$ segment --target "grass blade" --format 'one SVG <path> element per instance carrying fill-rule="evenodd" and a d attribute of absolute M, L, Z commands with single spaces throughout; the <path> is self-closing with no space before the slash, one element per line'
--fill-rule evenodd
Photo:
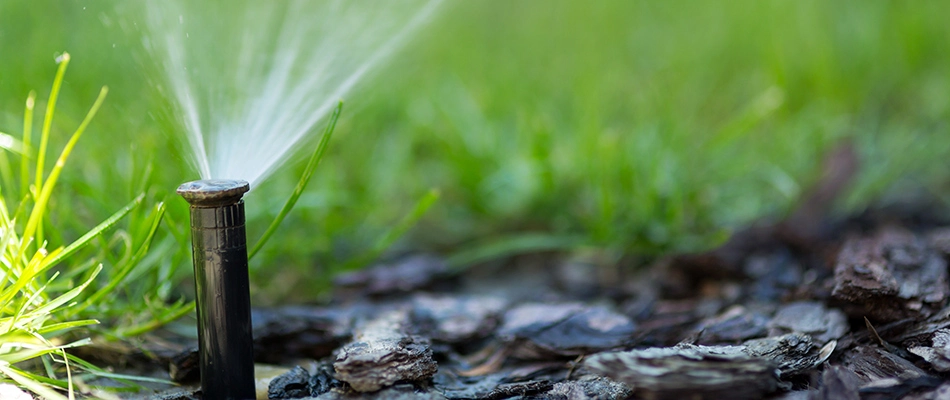
<path fill-rule="evenodd" d="M 263 235 L 249 252 L 249 259 L 253 258 L 274 233 L 280 224 L 294 206 L 308 184 L 313 173 L 320 162 L 325 152 L 342 110 L 343 103 L 341 101 L 329 118 L 327 126 L 314 154 L 311 157 L 301 178 L 290 197 Z"/>
<path fill-rule="evenodd" d="M 101 323 L 97 320 L 93 319 L 87 319 L 85 320 L 78 320 L 58 323 L 54 323 L 43 326 L 41 329 L 36 330 L 36 333 L 42 334 L 48 334 L 53 332 L 69 330 L 80 327 L 95 325 Z"/>
<path fill-rule="evenodd" d="M 29 161 L 30 157 L 27 156 L 30 152 L 32 141 L 32 124 L 36 93 L 32 90 L 28 96 L 25 106 L 22 143 L 24 150 L 24 154 L 21 158 L 21 177 L 20 184 L 21 188 L 20 198 L 25 200 L 29 193 L 29 186 L 27 182 L 29 182 Z"/>
<path fill-rule="evenodd" d="M 37 160 L 35 182 L 34 184 L 38 191 L 43 185 L 43 172 L 45 169 L 45 158 L 51 127 L 53 117 L 58 97 L 67 66 L 70 60 L 70 55 L 64 52 L 58 59 L 59 65 L 47 104 L 40 140 L 40 145 L 36 156 Z"/>
<path fill-rule="evenodd" d="M 18 370 L 18 372 L 27 378 L 34 380 L 38 382 L 52 387 L 56 387 L 60 388 L 64 390 L 68 388 L 68 384 L 62 380 L 50 378 L 42 375 L 38 375 L 24 370 Z"/>
<path fill-rule="evenodd" d="M 165 379 L 144 376 L 128 375 L 109 372 L 86 361 L 76 356 L 67 353 L 66 357 L 91 375 L 114 379 L 126 384 L 131 384 L 131 382 L 138 382 L 157 383 L 167 385 L 175 385 L 175 382 Z"/>
<path fill-rule="evenodd" d="M 67 391 L 69 400 L 74 400 L 75 398 L 73 384 L 72 376 L 72 372 L 69 366 L 68 358 L 65 358 L 66 353 L 65 350 L 60 350 L 61 354 L 64 358 L 63 359 L 65 366 L 67 374 L 67 383 L 68 387 Z"/>

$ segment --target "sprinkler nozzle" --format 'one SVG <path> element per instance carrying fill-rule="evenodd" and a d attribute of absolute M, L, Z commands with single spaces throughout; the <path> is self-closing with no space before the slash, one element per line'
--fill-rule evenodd
<path fill-rule="evenodd" d="M 239 180 L 200 180 L 182 184 L 177 191 L 190 205 L 193 260 L 195 273 L 202 399 L 254 399 L 255 392 L 248 270 L 243 194 L 249 190 L 249 183 Z"/>
<path fill-rule="evenodd" d="M 249 192 L 249 186 L 248 182 L 240 180 L 199 180 L 185 183 L 179 186 L 176 192 L 180 195 L 193 206 L 206 207 L 233 204 L 240 201 L 244 193 Z"/>

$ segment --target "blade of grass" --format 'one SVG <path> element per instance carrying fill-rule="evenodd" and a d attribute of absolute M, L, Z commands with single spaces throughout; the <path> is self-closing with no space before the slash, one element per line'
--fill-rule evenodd
<path fill-rule="evenodd" d="M 289 198 L 279 213 L 259 240 L 249 252 L 249 259 L 253 258 L 274 233 L 277 228 L 294 206 L 303 192 L 310 180 L 314 171 L 319 164 L 325 152 L 333 132 L 338 119 L 342 111 L 343 102 L 341 100 L 329 118 L 327 126 L 316 150 L 311 157 L 300 180 Z"/>
<path fill-rule="evenodd" d="M 30 159 L 29 155 L 32 142 L 32 124 L 36 93 L 32 90 L 28 95 L 25 106 L 22 143 L 24 148 L 24 152 L 21 158 L 20 172 L 21 176 L 20 185 L 20 198 L 25 200 L 29 193 L 29 163 Z"/>
<path fill-rule="evenodd" d="M 80 366 L 85 370 L 92 375 L 114 379 L 126 384 L 132 385 L 132 382 L 141 382 L 156 383 L 168 385 L 175 385 L 175 383 L 169 380 L 144 376 L 140 376 L 120 374 L 107 371 L 73 355 L 67 353 L 66 357 L 74 363 Z"/>
<path fill-rule="evenodd" d="M 66 370 L 67 376 L 67 383 L 68 387 L 67 391 L 69 400 L 74 400 L 75 398 L 73 385 L 73 381 L 72 372 L 70 368 L 68 358 L 66 358 L 66 354 L 65 350 L 60 350 Z"/>
<path fill-rule="evenodd" d="M 64 53 L 58 58 L 59 64 L 47 104 L 41 133 L 39 149 L 36 156 L 37 160 L 35 179 L 34 184 L 38 191 L 43 185 L 43 175 L 45 168 L 45 157 L 48 144 L 53 116 L 55 113 L 56 104 L 65 73 L 70 60 L 70 53 Z"/>
<path fill-rule="evenodd" d="M 60 380 L 56 373 L 53 363 L 52 352 L 50 352 L 49 356 L 43 357 L 39 357 L 44 367 L 46 374 L 52 379 Z M 67 383 L 67 387 L 69 386 Z"/>
<path fill-rule="evenodd" d="M 4 353 L 1 362 L 6 362 L 13 364 L 32 359 L 52 353 L 60 349 L 72 348 L 87 345 L 92 342 L 88 337 L 65 345 L 55 346 L 51 344 L 43 338 L 44 343 L 41 345 L 30 343 L 12 343 L 23 347 L 23 349 L 11 352 Z"/>
<path fill-rule="evenodd" d="M 46 334 L 55 332 L 60 331 L 70 330 L 75 328 L 87 326 L 96 325 L 100 323 L 98 320 L 92 319 L 88 319 L 84 320 L 79 320 L 57 323 L 49 324 L 44 326 L 36 331 L 37 333 L 42 334 Z"/>
<path fill-rule="evenodd" d="M 45 343 L 35 343 L 35 339 L 30 336 L 29 341 L 8 341 L 4 343 L 7 346 L 16 348 L 16 350 L 3 353 L 2 361 L 8 362 L 14 364 L 28 360 L 35 359 L 48 354 L 53 351 L 52 345 Z"/>
<path fill-rule="evenodd" d="M 49 377 L 32 373 L 30 371 L 18 370 L 21 374 L 28 378 L 36 381 L 40 383 L 45 384 L 52 387 L 58 387 L 65 390 L 68 386 L 66 382 L 58 379 L 49 378 Z"/>

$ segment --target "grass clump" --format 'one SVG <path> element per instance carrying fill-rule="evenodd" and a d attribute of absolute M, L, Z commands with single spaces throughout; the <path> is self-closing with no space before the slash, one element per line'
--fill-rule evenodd
<path fill-rule="evenodd" d="M 32 124 L 35 96 L 32 92 L 26 102 L 23 137 L 19 139 L 10 134 L 0 132 L 0 273 L 0 381 L 15 384 L 47 399 L 73 398 L 77 374 L 103 374 L 100 370 L 68 353 L 67 349 L 92 343 L 88 336 L 92 331 L 114 337 L 142 332 L 191 310 L 189 305 L 166 307 L 173 316 L 162 315 L 150 317 L 150 323 L 143 326 L 113 326 L 91 330 L 104 317 L 111 324 L 113 315 L 128 311 L 137 303 L 116 295 L 117 287 L 127 281 L 145 257 L 165 208 L 159 204 L 144 220 L 146 227 L 138 233 L 119 230 L 113 234 L 134 243 L 139 236 L 145 238 L 124 251 L 114 251 L 111 246 L 101 246 L 100 240 L 121 220 L 141 206 L 144 196 L 140 195 L 78 238 L 64 245 L 54 245 L 46 238 L 58 228 L 49 219 L 53 204 L 62 204 L 54 193 L 67 161 L 81 137 L 104 102 L 108 89 L 103 87 L 95 101 L 66 143 L 51 169 L 46 173 L 45 162 L 56 101 L 70 57 L 65 53 L 58 58 L 59 66 L 48 101 L 38 147 L 32 147 Z M 118 254 L 105 274 L 102 260 L 94 256 L 103 253 Z M 13 163 L 11 155 L 20 157 L 20 163 Z M 112 312 L 103 312 L 105 304 Z M 37 369 L 44 371 L 44 375 L 36 374 Z"/>

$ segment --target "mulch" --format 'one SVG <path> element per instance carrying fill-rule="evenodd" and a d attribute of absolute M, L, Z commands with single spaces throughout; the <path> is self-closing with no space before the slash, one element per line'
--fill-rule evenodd
<path fill-rule="evenodd" d="M 845 219 L 829 219 L 831 206 L 856 170 L 853 151 L 846 144 L 827 159 L 824 176 L 785 220 L 760 224 L 736 233 L 725 244 L 707 252 L 666 256 L 639 267 L 598 260 L 597 255 L 532 254 L 455 271 L 434 255 L 409 255 L 338 278 L 331 303 L 253 310 L 256 362 L 297 367 L 269 381 L 269 398 L 370 399 L 628 399 L 950 399 L 950 291 L 947 262 L 950 258 L 950 220 L 939 203 L 894 204 Z M 197 382 L 195 351 L 152 351 L 152 359 L 170 367 L 172 378 L 185 384 Z M 146 397 L 169 399 L 201 398 L 187 387 Z"/>

